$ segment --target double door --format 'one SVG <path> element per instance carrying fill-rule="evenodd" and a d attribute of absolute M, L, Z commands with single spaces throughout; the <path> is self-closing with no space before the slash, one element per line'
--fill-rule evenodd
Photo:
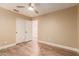
<path fill-rule="evenodd" d="M 27 41 L 32 40 L 32 21 L 20 18 L 17 18 L 16 21 L 16 42 L 19 43 Z"/>

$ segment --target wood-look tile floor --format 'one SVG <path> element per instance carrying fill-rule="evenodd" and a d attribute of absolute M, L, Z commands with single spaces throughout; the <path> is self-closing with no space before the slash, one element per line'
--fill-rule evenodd
<path fill-rule="evenodd" d="M 18 44 L 15 46 L 11 47 L 1 50 L 0 51 L 0 56 L 34 56 L 32 55 L 39 56 L 78 56 L 79 54 L 75 52 L 67 50 L 54 47 L 49 46 L 41 43 L 36 43 L 39 45 L 37 45 L 32 42 L 24 42 L 19 44 Z M 33 46 L 33 44 L 34 44 L 34 45 Z"/>

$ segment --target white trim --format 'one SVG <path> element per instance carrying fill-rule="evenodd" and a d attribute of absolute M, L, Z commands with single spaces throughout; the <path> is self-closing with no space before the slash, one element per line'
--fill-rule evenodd
<path fill-rule="evenodd" d="M 24 42 L 28 42 L 32 41 L 31 38 L 30 40 L 21 42 L 16 42 L 16 44 L 23 43 Z"/>
<path fill-rule="evenodd" d="M 2 50 L 2 49 L 6 49 L 6 48 L 12 47 L 12 46 L 15 46 L 15 45 L 23 42 L 19 42 L 19 43 L 17 42 L 16 43 L 12 43 L 13 44 L 5 45 L 5 46 L 0 47 L 0 50 Z M 26 41 L 27 42 L 31 41 L 30 39 L 29 41 Z M 24 42 L 25 42 L 25 41 Z"/>
<path fill-rule="evenodd" d="M 12 43 L 14 44 L 11 44 L 0 47 L 0 50 L 10 47 L 17 45 L 15 44 L 17 43 Z"/>
<path fill-rule="evenodd" d="M 50 43 L 45 41 L 41 41 L 39 40 L 40 43 L 46 44 L 51 46 L 55 46 L 61 48 L 71 50 L 75 52 L 79 53 L 79 49 L 66 46 L 53 43 Z"/>

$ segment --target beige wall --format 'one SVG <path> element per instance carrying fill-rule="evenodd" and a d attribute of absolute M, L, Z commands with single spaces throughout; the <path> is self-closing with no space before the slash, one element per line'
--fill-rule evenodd
<path fill-rule="evenodd" d="M 77 11 L 77 35 L 78 43 L 77 41 L 78 45 L 78 49 L 79 47 L 79 6 L 78 4 Z"/>
<path fill-rule="evenodd" d="M 51 43 L 55 43 L 58 44 L 72 47 L 77 48 L 78 43 L 77 42 L 77 7 L 71 7 L 73 8 L 69 8 L 65 9 L 55 12 L 44 15 L 36 18 L 37 20 L 38 18 L 38 39 L 41 40 L 46 41 Z"/>
<path fill-rule="evenodd" d="M 16 32 L 15 28 L 16 24 L 16 20 L 14 15 L 13 17 L 13 13 L 11 13 L 8 11 L 1 8 L 0 9 L 0 47 L 6 45 L 10 44 L 15 43 L 15 39 L 16 35 L 15 37 Z"/>
<path fill-rule="evenodd" d="M 4 47 L 3 46 L 16 43 L 16 18 L 18 17 L 26 19 L 29 19 L 29 17 L 26 17 L 22 15 L 16 14 L 2 8 L 0 8 L 0 47 Z"/>

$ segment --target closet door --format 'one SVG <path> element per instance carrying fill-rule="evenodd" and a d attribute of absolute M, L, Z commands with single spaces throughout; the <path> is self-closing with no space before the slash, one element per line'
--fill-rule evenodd
<path fill-rule="evenodd" d="M 16 21 L 16 42 L 19 43 L 26 41 L 25 40 L 25 27 L 24 20 L 20 18 L 17 18 Z"/>
<path fill-rule="evenodd" d="M 30 20 L 25 20 L 25 37 L 26 37 L 25 41 L 33 40 L 32 39 L 32 21 Z"/>

